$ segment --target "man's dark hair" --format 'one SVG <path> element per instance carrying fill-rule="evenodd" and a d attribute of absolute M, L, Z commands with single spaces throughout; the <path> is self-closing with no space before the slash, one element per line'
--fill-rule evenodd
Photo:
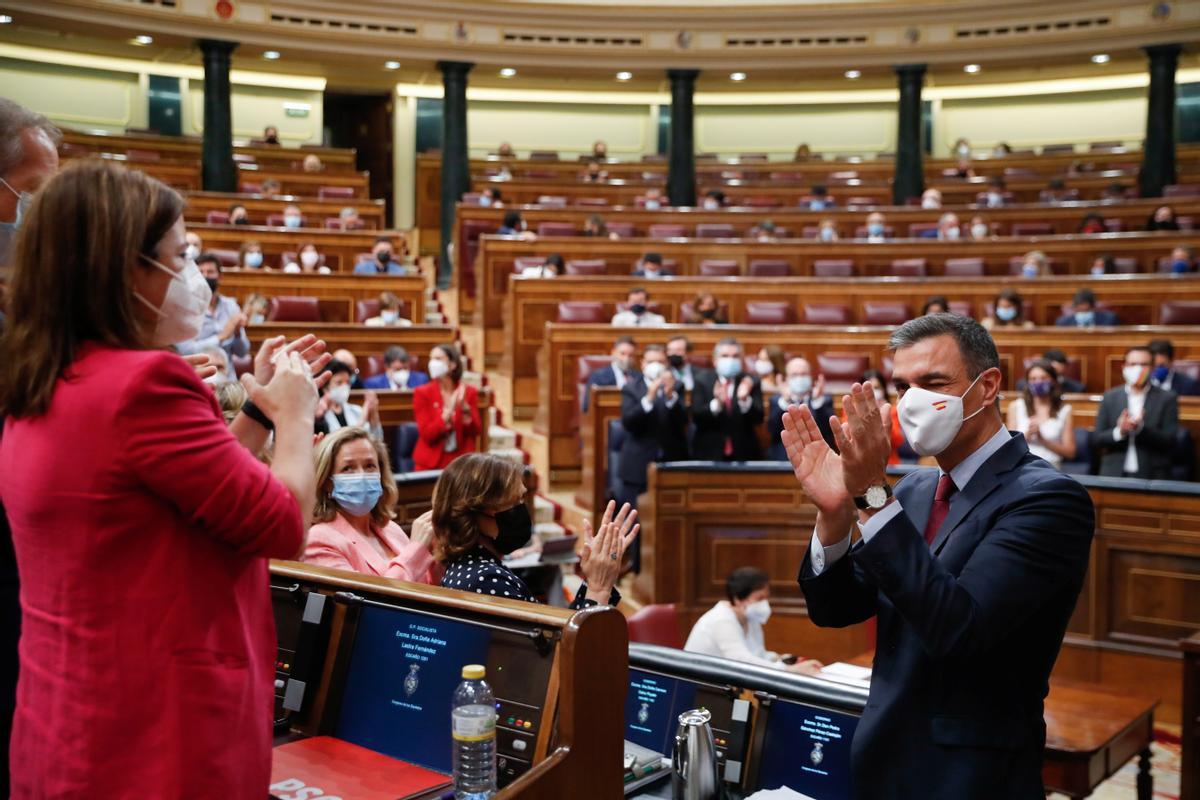
<path fill-rule="evenodd" d="M 1147 345 L 1133 345 L 1125 351 L 1126 358 L 1130 353 L 1137 352 L 1146 352 L 1153 356 L 1153 350 Z"/>
<path fill-rule="evenodd" d="M 645 346 L 643 355 L 650 352 L 660 352 L 665 354 L 665 346 L 662 344 L 654 343 L 650 343 Z"/>
<path fill-rule="evenodd" d="M 631 335 L 621 335 L 615 339 L 613 346 L 614 348 L 619 345 L 624 344 L 628 344 L 636 347 L 636 341 Z"/>
<path fill-rule="evenodd" d="M 639 286 L 634 286 L 627 291 L 627 296 L 639 293 L 644 294 L 649 298 L 649 293 L 645 287 Z"/>
<path fill-rule="evenodd" d="M 344 373 L 353 376 L 354 370 L 347 364 L 341 361 L 335 359 L 330 361 L 323 371 L 328 372 L 333 376 Z"/>
<path fill-rule="evenodd" d="M 209 263 L 214 264 L 220 272 L 222 266 L 220 260 L 215 253 L 208 252 L 200 254 L 196 259 L 197 266 Z"/>
<path fill-rule="evenodd" d="M 919 317 L 908 321 L 894 331 L 889 340 L 889 350 L 894 352 L 912 346 L 925 339 L 937 336 L 948 335 L 954 337 L 971 378 L 975 378 L 987 369 L 1001 367 L 995 343 L 986 329 L 978 322 L 968 317 L 947 313 L 941 313 Z"/>
<path fill-rule="evenodd" d="M 740 567 L 731 572 L 726 581 L 726 590 L 729 601 L 743 600 L 752 593 L 769 585 L 770 577 L 768 573 L 756 567 Z"/>
<path fill-rule="evenodd" d="M 497 200 L 502 198 L 501 190 L 497 187 L 492 186 L 485 188 L 484 192 L 490 195 L 493 199 Z"/>
<path fill-rule="evenodd" d="M 692 352 L 693 348 L 693 344 L 687 336 L 682 334 L 670 337 L 667 341 L 667 344 L 677 340 L 681 340 L 685 342 L 685 352 Z"/>
<path fill-rule="evenodd" d="M 1042 354 L 1043 358 L 1048 361 L 1058 363 L 1068 363 L 1068 358 L 1065 353 L 1065 352 L 1060 349 L 1047 349 Z"/>
<path fill-rule="evenodd" d="M 1174 360 L 1175 352 L 1173 345 L 1170 340 L 1164 339 L 1156 339 L 1150 341 L 1147 347 L 1151 354 L 1155 356 L 1161 355 L 1172 361 Z"/>
<path fill-rule="evenodd" d="M 828 191 L 826 186 L 822 184 L 814 184 L 811 189 L 811 194 L 815 196 L 819 196 L 826 195 Z"/>
<path fill-rule="evenodd" d="M 548 255 L 543 263 L 546 265 L 553 265 L 556 269 L 561 270 L 564 268 L 564 260 L 561 254 L 553 253 Z"/>
<path fill-rule="evenodd" d="M 649 252 L 643 255 L 643 262 L 648 262 L 660 265 L 664 262 L 661 254 L 657 252 Z"/>
<path fill-rule="evenodd" d="M 389 365 L 397 361 L 402 361 L 407 368 L 409 361 L 409 354 L 403 346 L 393 345 L 385 349 L 384 354 L 384 361 L 385 365 Z"/>
<path fill-rule="evenodd" d="M 516 229 L 520 226 L 521 220 L 521 216 L 519 212 L 515 210 L 510 210 L 505 212 L 502 222 L 502 226 L 507 228 Z"/>
<path fill-rule="evenodd" d="M 381 235 L 376 237 L 374 241 L 372 246 L 377 245 L 382 243 L 392 245 L 394 246 L 394 243 L 391 237 L 385 235 Z"/>
<path fill-rule="evenodd" d="M 1080 288 L 1075 293 L 1073 299 L 1073 304 L 1087 304 L 1095 307 L 1096 300 L 1094 292 L 1088 288 Z"/>

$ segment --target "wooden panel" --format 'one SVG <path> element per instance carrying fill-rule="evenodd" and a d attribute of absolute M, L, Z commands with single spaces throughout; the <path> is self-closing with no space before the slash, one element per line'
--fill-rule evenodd
<path fill-rule="evenodd" d="M 1109 583 L 1109 636 L 1116 640 L 1163 645 L 1200 631 L 1200 552 L 1174 552 L 1162 550 L 1163 545 L 1156 545 L 1153 552 L 1146 552 L 1148 545 L 1111 542 L 1104 551 L 1108 561 Z"/>
<path fill-rule="evenodd" d="M 235 297 L 243 307 L 249 295 L 258 294 L 268 298 L 278 296 L 304 296 L 340 300 L 344 307 L 339 319 L 348 322 L 355 322 L 355 300 L 377 299 L 383 291 L 391 292 L 405 302 L 417 321 L 423 320 L 427 280 L 422 276 L 380 276 L 339 273 L 327 275 L 311 273 L 297 274 L 258 270 L 224 269 L 221 274 L 221 288 L 223 293 Z"/>
<path fill-rule="evenodd" d="M 1195 634 L 1180 643 L 1184 660 L 1182 690 L 1182 741 L 1180 798 L 1200 798 L 1200 634 Z"/>
<path fill-rule="evenodd" d="M 384 234 L 392 238 L 397 257 L 408 249 L 406 232 L 369 230 L 343 231 L 315 228 L 289 229 L 280 227 L 213 225 L 202 223 L 188 223 L 188 230 L 198 233 L 202 238 L 205 248 L 238 250 L 244 242 L 252 241 L 260 244 L 264 254 L 264 263 L 269 267 L 282 267 L 281 257 L 284 252 L 296 253 L 305 243 L 312 243 L 323 256 L 325 265 L 335 272 L 351 273 L 359 255 L 370 253 L 376 238 Z"/>
<path fill-rule="evenodd" d="M 245 206 L 252 224 L 265 225 L 269 215 L 282 214 L 285 206 L 294 203 L 299 205 L 304 216 L 309 220 L 312 227 L 324 227 L 325 218 L 336 218 L 344 207 L 354 207 L 368 231 L 385 228 L 385 206 L 383 200 L 347 199 L 323 199 L 312 197 L 270 196 L 215 192 L 192 191 L 188 193 L 185 217 L 189 222 L 206 222 L 209 211 L 227 212 L 232 205 L 237 204 Z"/>
<path fill-rule="evenodd" d="M 110 134 L 69 130 L 63 130 L 63 142 L 100 153 L 125 154 L 131 149 L 156 153 L 162 158 L 194 161 L 198 164 L 201 158 L 202 142 L 201 137 L 180 137 L 151 134 Z M 306 154 L 313 153 L 318 155 L 327 169 L 340 171 L 353 170 L 356 158 L 355 148 L 334 148 L 307 146 L 302 148 L 262 145 L 247 145 L 234 147 L 234 153 L 252 158 L 258 163 L 298 168 Z"/>

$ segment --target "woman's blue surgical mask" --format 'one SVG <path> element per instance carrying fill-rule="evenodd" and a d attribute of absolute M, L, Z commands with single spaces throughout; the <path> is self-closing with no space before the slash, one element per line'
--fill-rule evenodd
<path fill-rule="evenodd" d="M 873 237 L 882 237 L 885 232 L 885 226 L 881 223 L 869 223 L 867 227 L 868 236 Z"/>
<path fill-rule="evenodd" d="M 245 267 L 252 269 L 257 269 L 262 266 L 263 258 L 263 254 L 260 252 L 248 252 L 245 256 Z"/>
<path fill-rule="evenodd" d="M 1172 261 L 1171 268 L 1172 273 L 1183 273 L 1191 271 L 1191 265 L 1189 261 L 1182 259 L 1177 259 Z"/>
<path fill-rule="evenodd" d="M 1022 276 L 1027 278 L 1039 276 L 1039 269 L 1037 264 L 1033 263 L 1027 263 L 1022 266 Z"/>
<path fill-rule="evenodd" d="M 1151 380 L 1157 384 L 1160 384 L 1167 380 L 1170 373 L 1170 367 L 1165 365 L 1161 365 L 1153 369 L 1151 376 Z"/>
<path fill-rule="evenodd" d="M 1045 397 L 1050 395 L 1052 388 L 1052 382 L 1049 380 L 1040 380 L 1036 381 L 1029 381 L 1028 386 L 1031 394 L 1036 397 Z"/>
<path fill-rule="evenodd" d="M 1010 322 L 1016 318 L 1017 314 L 1017 308 L 1014 306 L 997 306 L 995 310 L 995 314 L 998 319 L 1005 322 Z"/>
<path fill-rule="evenodd" d="M 824 227 L 820 229 L 820 239 L 825 242 L 836 240 L 837 233 L 835 229 L 831 227 Z"/>
<path fill-rule="evenodd" d="M 332 477 L 333 485 L 332 497 L 342 509 L 355 516 L 364 516 L 374 509 L 382 495 L 382 489 L 380 473 L 339 474 Z"/>
<path fill-rule="evenodd" d="M 1094 324 L 1094 311 L 1078 311 L 1074 313 L 1074 319 L 1077 326 L 1087 327 Z"/>

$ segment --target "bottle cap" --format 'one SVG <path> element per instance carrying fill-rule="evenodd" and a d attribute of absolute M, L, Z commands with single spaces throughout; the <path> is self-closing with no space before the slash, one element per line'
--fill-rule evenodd
<path fill-rule="evenodd" d="M 462 678 L 469 680 L 479 680 L 485 678 L 485 667 L 482 665 L 465 665 L 462 670 Z"/>

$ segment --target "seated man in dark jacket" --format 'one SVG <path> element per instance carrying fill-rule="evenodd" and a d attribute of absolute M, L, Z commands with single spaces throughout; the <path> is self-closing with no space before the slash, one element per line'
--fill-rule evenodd
<path fill-rule="evenodd" d="M 697 379 L 692 394 L 692 417 L 695 428 L 692 457 L 701 460 L 724 461 L 739 461 L 758 460 L 762 458 L 757 429 L 764 419 L 762 395 L 758 379 L 744 371 L 742 346 L 734 337 L 720 339 L 714 350 L 715 371 Z"/>
<path fill-rule="evenodd" d="M 789 405 L 807 405 L 812 412 L 815 421 L 825 441 L 833 448 L 834 440 L 830 425 L 835 415 L 833 398 L 824 392 L 824 376 L 819 374 L 814 383 L 811 366 L 808 361 L 800 356 L 788 360 L 785 369 L 787 382 L 781 393 L 769 401 L 768 424 L 768 459 L 787 461 L 788 457 L 781 441 L 781 433 L 783 429 L 783 417 Z"/>

